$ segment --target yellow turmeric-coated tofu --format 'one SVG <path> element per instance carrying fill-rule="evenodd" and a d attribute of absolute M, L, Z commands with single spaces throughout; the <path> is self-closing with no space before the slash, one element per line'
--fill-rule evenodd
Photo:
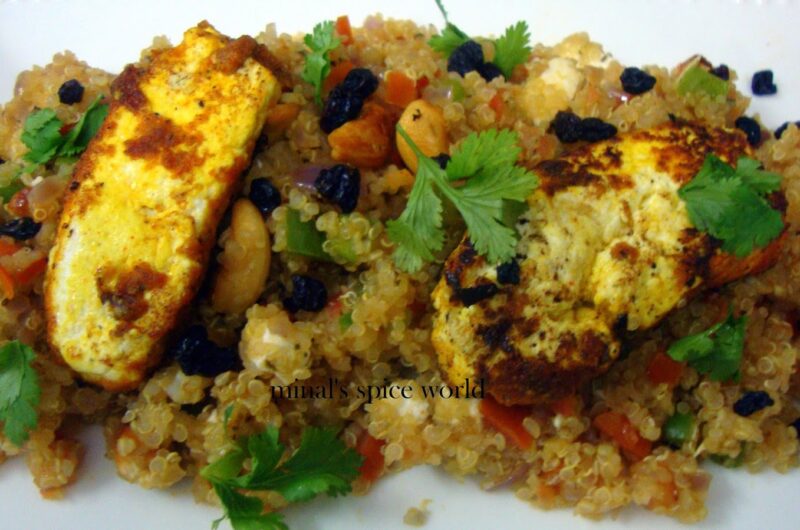
<path fill-rule="evenodd" d="M 52 348 L 85 379 L 112 391 L 134 388 L 161 355 L 165 336 L 173 329 L 199 287 L 220 220 L 248 163 L 268 112 L 281 90 L 267 63 L 268 52 L 249 37 L 229 39 L 204 22 L 186 32 L 181 45 L 153 52 L 152 60 L 143 67 L 128 66 L 114 82 L 108 117 L 76 166 L 49 261 L 45 287 L 48 340 Z"/>
<path fill-rule="evenodd" d="M 606 371 L 618 356 L 624 334 L 656 325 L 664 316 L 703 288 L 715 287 L 770 266 L 777 259 L 783 237 L 741 259 L 721 251 L 719 242 L 694 228 L 677 190 L 698 172 L 707 154 L 714 154 L 733 165 L 739 156 L 752 155 L 744 135 L 737 130 L 710 129 L 687 123 L 669 123 L 656 128 L 620 134 L 614 138 L 575 149 L 557 159 L 543 162 L 534 169 L 542 184 L 528 199 L 529 208 L 516 225 L 521 237 L 517 247 L 518 284 L 498 277 L 498 269 L 477 255 L 466 238 L 447 260 L 442 278 L 432 296 L 436 312 L 432 337 L 444 373 L 453 384 L 462 384 L 465 378 L 483 378 L 487 392 L 506 405 L 542 403 L 576 392 L 581 385 Z M 770 199 L 778 209 L 786 209 L 784 196 L 777 191 Z M 479 288 L 494 295 L 464 301 Z"/>

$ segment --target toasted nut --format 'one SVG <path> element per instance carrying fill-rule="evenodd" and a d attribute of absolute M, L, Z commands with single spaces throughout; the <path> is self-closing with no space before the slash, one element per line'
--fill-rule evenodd
<path fill-rule="evenodd" d="M 256 302 L 262 291 L 268 275 L 271 259 L 271 244 L 268 230 L 257 208 L 248 199 L 240 199 L 234 204 L 231 225 L 227 233 L 223 235 L 224 249 L 219 257 L 220 269 L 217 275 L 212 296 L 212 306 L 216 311 L 231 314 L 242 313 Z"/>
<path fill-rule="evenodd" d="M 422 152 L 424 154 L 431 157 L 448 152 L 448 139 L 444 116 L 440 108 L 424 100 L 420 99 L 409 104 L 400 117 L 399 124 Z M 415 174 L 417 170 L 417 157 L 404 139 L 397 133 L 396 140 L 398 150 L 407 167 Z"/>
<path fill-rule="evenodd" d="M 358 119 L 349 121 L 329 134 L 328 141 L 332 150 L 331 156 L 334 160 L 354 165 L 360 168 L 375 169 L 383 166 L 391 151 L 391 134 L 392 120 L 390 114 L 382 107 L 374 103 L 366 103 Z"/>

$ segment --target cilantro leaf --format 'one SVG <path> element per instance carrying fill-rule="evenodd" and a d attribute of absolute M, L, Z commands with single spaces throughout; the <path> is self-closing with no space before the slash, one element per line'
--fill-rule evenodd
<path fill-rule="evenodd" d="M 784 228 L 781 213 L 770 206 L 762 195 L 780 188 L 780 175 L 760 170 L 758 161 L 740 157 L 736 170 L 714 155 L 708 155 L 698 174 L 677 193 L 684 200 L 690 220 L 695 227 L 722 241 L 722 249 L 741 258 L 747 255 L 756 247 L 763 247 L 780 235 Z"/>
<path fill-rule="evenodd" d="M 32 164 L 25 170 L 30 171 L 37 165 L 45 164 L 58 157 L 74 157 L 80 155 L 86 148 L 89 142 L 99 129 L 108 113 L 108 105 L 100 103 L 102 96 L 98 96 L 90 105 L 77 123 L 65 134 L 60 134 L 64 124 L 57 116 L 53 109 L 47 108 L 34 111 L 26 119 L 21 137 L 22 142 L 28 147 L 29 151 L 22 158 Z"/>
<path fill-rule="evenodd" d="M 281 516 L 275 513 L 263 514 L 264 506 L 261 500 L 256 497 L 243 494 L 238 490 L 261 491 L 278 491 L 290 502 L 305 501 L 325 492 L 332 496 L 349 493 L 351 489 L 351 483 L 358 475 L 362 460 L 361 456 L 338 439 L 333 431 L 309 427 L 303 433 L 299 447 L 284 463 L 280 464 L 286 448 L 279 442 L 279 430 L 274 427 L 269 427 L 262 433 L 242 438 L 237 445 L 216 461 L 204 467 L 200 472 L 213 486 L 225 510 L 225 517 L 214 522 L 211 528 L 216 528 L 223 519 L 229 518 L 234 530 L 248 530 L 265 529 L 288 530 Z M 251 463 L 249 472 L 242 474 L 244 463 L 249 458 Z"/>
<path fill-rule="evenodd" d="M 500 68 L 506 78 L 510 78 L 515 67 L 526 62 L 531 52 L 530 41 L 530 35 L 527 22 L 523 21 L 519 21 L 514 25 L 508 27 L 503 35 L 495 41 L 495 55 L 493 63 Z"/>
<path fill-rule="evenodd" d="M 108 113 L 109 109 L 108 104 L 101 104 L 102 96 L 98 96 L 90 105 L 80 119 L 75 125 L 65 136 L 65 141 L 59 152 L 59 156 L 71 157 L 72 156 L 77 156 L 85 150 L 89 142 L 99 130 Z"/>
<path fill-rule="evenodd" d="M 399 218 L 387 223 L 387 232 L 391 240 L 397 244 L 394 256 L 396 263 L 401 269 L 412 272 L 419 270 L 424 262 L 434 260 L 434 252 L 442 249 L 444 238 L 442 223 L 442 204 L 438 194 L 447 199 L 458 211 L 466 223 L 470 238 L 477 251 L 493 263 L 505 261 L 513 257 L 517 238 L 513 223 L 523 210 L 509 205 L 523 202 L 538 183 L 537 177 L 525 169 L 515 165 L 519 153 L 516 132 L 491 130 L 469 135 L 454 152 L 444 171 L 434 161 L 422 153 L 401 127 L 398 132 L 416 154 L 419 162 L 416 179 L 405 209 Z M 456 181 L 465 181 L 464 185 L 456 187 Z"/>
<path fill-rule="evenodd" d="M 225 517 L 229 519 L 234 530 L 288 530 L 288 526 L 283 521 L 283 516 L 275 512 L 266 514 L 262 513 L 264 508 L 262 501 L 258 498 L 244 495 L 224 484 L 214 483 L 214 489 L 225 509 L 225 516 L 213 522 L 211 530 L 216 530 Z"/>
<path fill-rule="evenodd" d="M 21 137 L 22 141 L 30 150 L 23 156 L 24 160 L 36 164 L 43 164 L 54 158 L 63 141 L 60 131 L 63 124 L 56 116 L 55 111 L 49 108 L 45 108 L 31 113 L 26 119 Z"/>
<path fill-rule="evenodd" d="M 11 341 L 0 347 L 0 419 L 4 424 L 4 435 L 17 446 L 21 446 L 28 438 L 29 431 L 37 426 L 38 420 L 38 413 L 36 409 L 39 403 L 41 393 L 37 374 L 32 365 L 35 354 L 31 348 L 18 341 Z"/>
<path fill-rule="evenodd" d="M 445 21 L 445 26 L 440 35 L 432 36 L 428 43 L 433 50 L 443 54 L 447 57 L 451 55 L 453 51 L 461 45 L 470 40 L 469 36 L 455 25 L 450 22 L 447 12 L 441 0 L 436 0 L 436 3 Z"/>
<path fill-rule="evenodd" d="M 305 34 L 304 41 L 310 51 L 307 55 L 301 78 L 315 88 L 315 100 L 318 105 L 322 106 L 322 86 L 331 69 L 329 53 L 340 45 L 340 40 L 335 34 L 333 21 L 324 21 L 314 26 L 312 34 Z"/>
<path fill-rule="evenodd" d="M 711 379 L 715 381 L 739 380 L 747 317 L 734 318 L 731 310 L 726 319 L 702 332 L 682 338 L 671 345 L 666 353 L 673 359 L 680 362 L 686 362 L 701 374 L 709 374 Z"/>
<path fill-rule="evenodd" d="M 448 57 L 461 45 L 470 40 L 468 36 L 455 25 L 447 23 L 440 35 L 434 35 L 429 39 L 428 44 L 433 50 L 442 54 Z"/>

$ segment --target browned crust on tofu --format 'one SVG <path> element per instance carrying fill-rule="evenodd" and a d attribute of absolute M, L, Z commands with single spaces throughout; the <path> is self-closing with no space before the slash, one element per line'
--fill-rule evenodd
<path fill-rule="evenodd" d="M 619 354 L 626 327 L 627 315 L 615 315 L 611 336 L 602 336 L 591 330 L 579 334 L 565 333 L 559 336 L 553 360 L 519 352 L 520 338 L 542 333 L 535 320 L 522 315 L 529 300 L 522 286 L 499 285 L 494 300 L 477 302 L 465 327 L 449 328 L 471 336 L 466 339 L 434 331 L 433 339 L 446 379 L 456 367 L 456 363 L 468 358 L 475 376 L 483 378 L 488 392 L 500 403 L 507 405 L 525 405 L 551 401 L 576 392 L 589 381 L 607 371 Z M 732 165 L 741 156 L 753 156 L 742 131 L 726 129 L 707 129 L 697 124 L 676 122 L 660 126 L 661 134 L 657 136 L 650 130 L 640 130 L 626 134 L 642 140 L 654 140 L 657 170 L 670 175 L 681 185 L 690 181 L 699 170 L 708 154 L 713 154 Z M 777 262 L 786 234 L 742 259 L 723 252 L 719 241 L 693 228 L 683 230 L 679 240 L 682 250 L 675 274 L 675 286 L 686 291 L 685 300 L 705 289 L 718 287 L 746 276 L 764 271 Z M 542 162 L 533 168 L 540 180 L 540 189 L 549 197 L 571 186 L 583 186 L 607 193 L 609 188 L 616 190 L 632 185 L 626 177 L 614 178 L 616 169 L 622 166 L 619 153 L 614 147 L 620 141 L 618 137 L 608 141 L 604 156 L 597 160 L 592 155 L 596 145 L 579 146 L 557 159 Z M 477 255 L 466 237 L 446 261 L 438 290 L 447 289 L 449 303 L 438 311 L 457 311 L 460 303 L 458 291 L 487 281 L 475 271 L 485 264 L 484 258 Z M 619 243 L 610 249 L 612 259 L 635 262 L 639 257 L 638 248 L 625 243 Z M 782 192 L 775 192 L 769 198 L 770 204 L 785 214 L 786 202 Z M 450 312 L 440 324 L 448 327 Z M 467 343 L 471 352 L 457 351 Z"/>

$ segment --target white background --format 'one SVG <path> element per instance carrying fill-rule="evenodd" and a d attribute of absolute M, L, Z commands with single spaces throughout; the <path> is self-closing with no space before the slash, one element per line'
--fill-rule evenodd
<path fill-rule="evenodd" d="M 554 43 L 572 32 L 585 31 L 627 65 L 661 64 L 671 66 L 699 51 L 716 64 L 723 62 L 739 71 L 739 86 L 747 92 L 751 74 L 760 68 L 774 69 L 779 95 L 754 99 L 753 108 L 772 130 L 787 120 L 800 120 L 800 3 L 793 1 L 676 0 L 672 1 L 559 1 L 549 0 L 460 2 L 448 1 L 451 19 L 469 34 L 496 34 L 520 18 L 529 22 L 535 42 Z M 238 2 L 137 0 L 122 2 L 80 0 L 0 1 L 0 102 L 11 98 L 15 74 L 33 64 L 46 64 L 54 53 L 68 48 L 92 65 L 118 72 L 124 64 L 135 60 L 155 35 L 164 34 L 176 42 L 184 29 L 206 18 L 220 30 L 231 35 L 258 33 L 269 22 L 276 22 L 280 32 L 309 31 L 314 23 L 348 13 L 354 26 L 374 11 L 442 26 L 442 22 L 433 1 L 356 2 L 255 0 Z M 401 522 L 406 509 L 428 498 L 433 500 L 427 529 L 473 528 L 536 529 L 687 528 L 671 520 L 636 509 L 625 510 L 616 520 L 587 521 L 566 510 L 542 512 L 516 500 L 509 492 L 481 492 L 470 479 L 461 483 L 435 469 L 419 468 L 381 480 L 367 498 L 322 499 L 291 509 L 286 518 L 293 530 L 363 528 L 408 529 Z M 142 490 L 115 477 L 112 463 L 103 458 L 104 447 L 98 429 L 90 429 L 85 436 L 90 449 L 76 485 L 59 501 L 42 501 L 20 458 L 0 465 L 0 527 L 12 529 L 206 529 L 219 514 L 218 509 L 195 504 L 185 487 L 167 492 Z M 713 466 L 708 519 L 696 528 L 765 529 L 800 528 L 799 473 L 749 475 L 745 470 L 729 471 Z"/>

